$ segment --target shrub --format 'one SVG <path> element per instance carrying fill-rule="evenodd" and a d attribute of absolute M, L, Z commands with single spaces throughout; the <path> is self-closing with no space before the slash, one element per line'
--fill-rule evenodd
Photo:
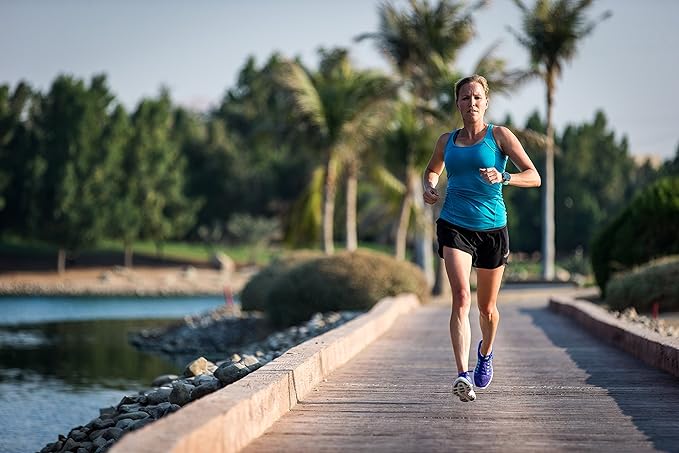
<path fill-rule="evenodd" d="M 303 261 L 291 266 L 270 285 L 267 297 L 267 313 L 272 324 L 276 326 L 287 326 L 307 320 L 316 312 L 322 312 L 348 310 L 368 310 L 382 298 L 408 292 L 416 294 L 423 302 L 427 300 L 429 291 L 424 275 L 419 268 L 411 263 L 397 260 L 391 256 L 372 251 L 360 250 L 353 252 L 344 252 Z"/>
<path fill-rule="evenodd" d="M 654 303 L 658 302 L 661 310 L 674 311 L 679 310 L 679 255 L 676 255 L 655 260 L 630 271 L 614 275 L 608 283 L 606 289 L 606 302 L 613 309 L 621 310 L 628 307 L 633 307 L 639 312 L 650 311 Z"/>
<path fill-rule="evenodd" d="M 596 236 L 592 244 L 592 267 L 597 283 L 605 294 L 606 284 L 613 273 L 627 270 L 660 257 L 679 253 L 679 235 L 676 230 L 679 223 L 679 177 L 668 177 L 660 180 L 645 189 L 607 226 Z"/>
<path fill-rule="evenodd" d="M 280 277 L 285 275 L 291 268 L 305 261 L 311 260 L 323 256 L 321 252 L 309 250 L 299 250 L 273 259 L 269 265 L 265 267 L 252 277 L 244 287 L 241 292 L 240 297 L 242 309 L 247 310 L 267 311 L 267 302 L 272 287 Z"/>

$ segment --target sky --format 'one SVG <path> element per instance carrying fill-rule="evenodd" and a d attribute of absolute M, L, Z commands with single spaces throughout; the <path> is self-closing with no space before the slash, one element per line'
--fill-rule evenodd
<path fill-rule="evenodd" d="M 276 51 L 287 57 L 300 57 L 308 66 L 316 68 L 318 48 L 347 47 L 356 67 L 389 70 L 388 64 L 370 40 L 356 42 L 354 38 L 362 33 L 377 31 L 380 0 L 200 0 L 192 3 L 175 0 L 0 0 L 0 82 L 13 88 L 23 79 L 36 89 L 46 92 L 58 74 L 67 74 L 89 81 L 94 74 L 106 73 L 111 91 L 131 111 L 143 97 L 157 96 L 162 86 L 168 87 L 174 102 L 202 111 L 219 103 L 227 90 L 235 85 L 237 75 L 249 55 L 254 56 L 259 67 Z M 674 157 L 679 145 L 679 132 L 676 125 L 679 96 L 679 28 L 675 22 L 679 14 L 678 0 L 596 0 L 588 15 L 594 20 L 607 10 L 613 14 L 580 43 L 575 58 L 566 65 L 556 88 L 554 119 L 558 134 L 567 126 L 592 121 L 597 110 L 603 110 L 617 141 L 627 137 L 632 156 L 653 156 L 662 160 Z M 492 0 L 489 6 L 474 15 L 477 37 L 461 52 L 456 66 L 461 72 L 471 72 L 479 58 L 493 43 L 501 42 L 495 54 L 507 60 L 511 69 L 527 68 L 530 58 L 506 27 L 521 28 L 519 9 L 509 0 Z M 501 122 L 509 113 L 516 124 L 524 124 L 529 115 L 536 110 L 544 117 L 545 91 L 540 80 L 531 81 L 508 97 L 492 95 L 487 119 Z M 408 1 L 395 0 L 395 5 L 404 6 Z"/>

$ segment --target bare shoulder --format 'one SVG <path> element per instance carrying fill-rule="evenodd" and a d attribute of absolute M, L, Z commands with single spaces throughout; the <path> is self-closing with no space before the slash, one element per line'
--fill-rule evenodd
<path fill-rule="evenodd" d="M 449 138 L 451 134 L 450 132 L 446 132 L 442 134 L 441 134 L 438 139 L 437 141 L 437 145 L 442 144 L 440 145 L 445 145 L 449 139 Z"/>
<path fill-rule="evenodd" d="M 448 141 L 451 134 L 450 132 L 446 132 L 442 134 L 441 134 L 436 142 L 435 151 L 442 153 Z"/>
<path fill-rule="evenodd" d="M 515 135 L 508 127 L 501 125 L 495 125 L 492 130 L 494 138 L 498 141 L 499 140 L 505 142 L 512 141 L 517 139 Z"/>
<path fill-rule="evenodd" d="M 513 153 L 523 149 L 521 144 L 515 134 L 506 126 L 499 125 L 492 128 L 493 136 L 495 140 L 504 154 L 511 156 Z"/>

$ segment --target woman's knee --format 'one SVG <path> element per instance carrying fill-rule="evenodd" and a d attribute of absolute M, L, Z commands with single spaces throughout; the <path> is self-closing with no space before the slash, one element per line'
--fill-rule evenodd
<path fill-rule="evenodd" d="M 488 304 L 479 304 L 478 308 L 479 310 L 480 315 L 484 317 L 489 318 L 496 316 L 499 316 L 499 314 L 496 303 L 490 303 Z"/>
<path fill-rule="evenodd" d="M 460 310 L 469 311 L 471 306 L 471 293 L 469 289 L 462 288 L 452 290 L 453 305 L 453 309 Z"/>

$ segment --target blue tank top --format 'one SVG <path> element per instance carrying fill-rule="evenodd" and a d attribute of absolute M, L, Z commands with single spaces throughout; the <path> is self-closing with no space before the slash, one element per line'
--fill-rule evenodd
<path fill-rule="evenodd" d="M 478 231 L 498 229 L 505 226 L 507 222 L 507 215 L 502 193 L 502 184 L 489 184 L 482 179 L 479 172 L 480 168 L 494 167 L 501 172 L 505 171 L 507 160 L 507 156 L 502 153 L 492 134 L 493 124 L 488 124 L 487 131 L 483 139 L 479 142 L 470 146 L 459 146 L 455 144 L 455 140 L 460 130 L 453 131 L 450 135 L 444 150 L 444 161 L 448 179 L 444 204 L 439 217 L 452 224 L 471 230 Z"/>

